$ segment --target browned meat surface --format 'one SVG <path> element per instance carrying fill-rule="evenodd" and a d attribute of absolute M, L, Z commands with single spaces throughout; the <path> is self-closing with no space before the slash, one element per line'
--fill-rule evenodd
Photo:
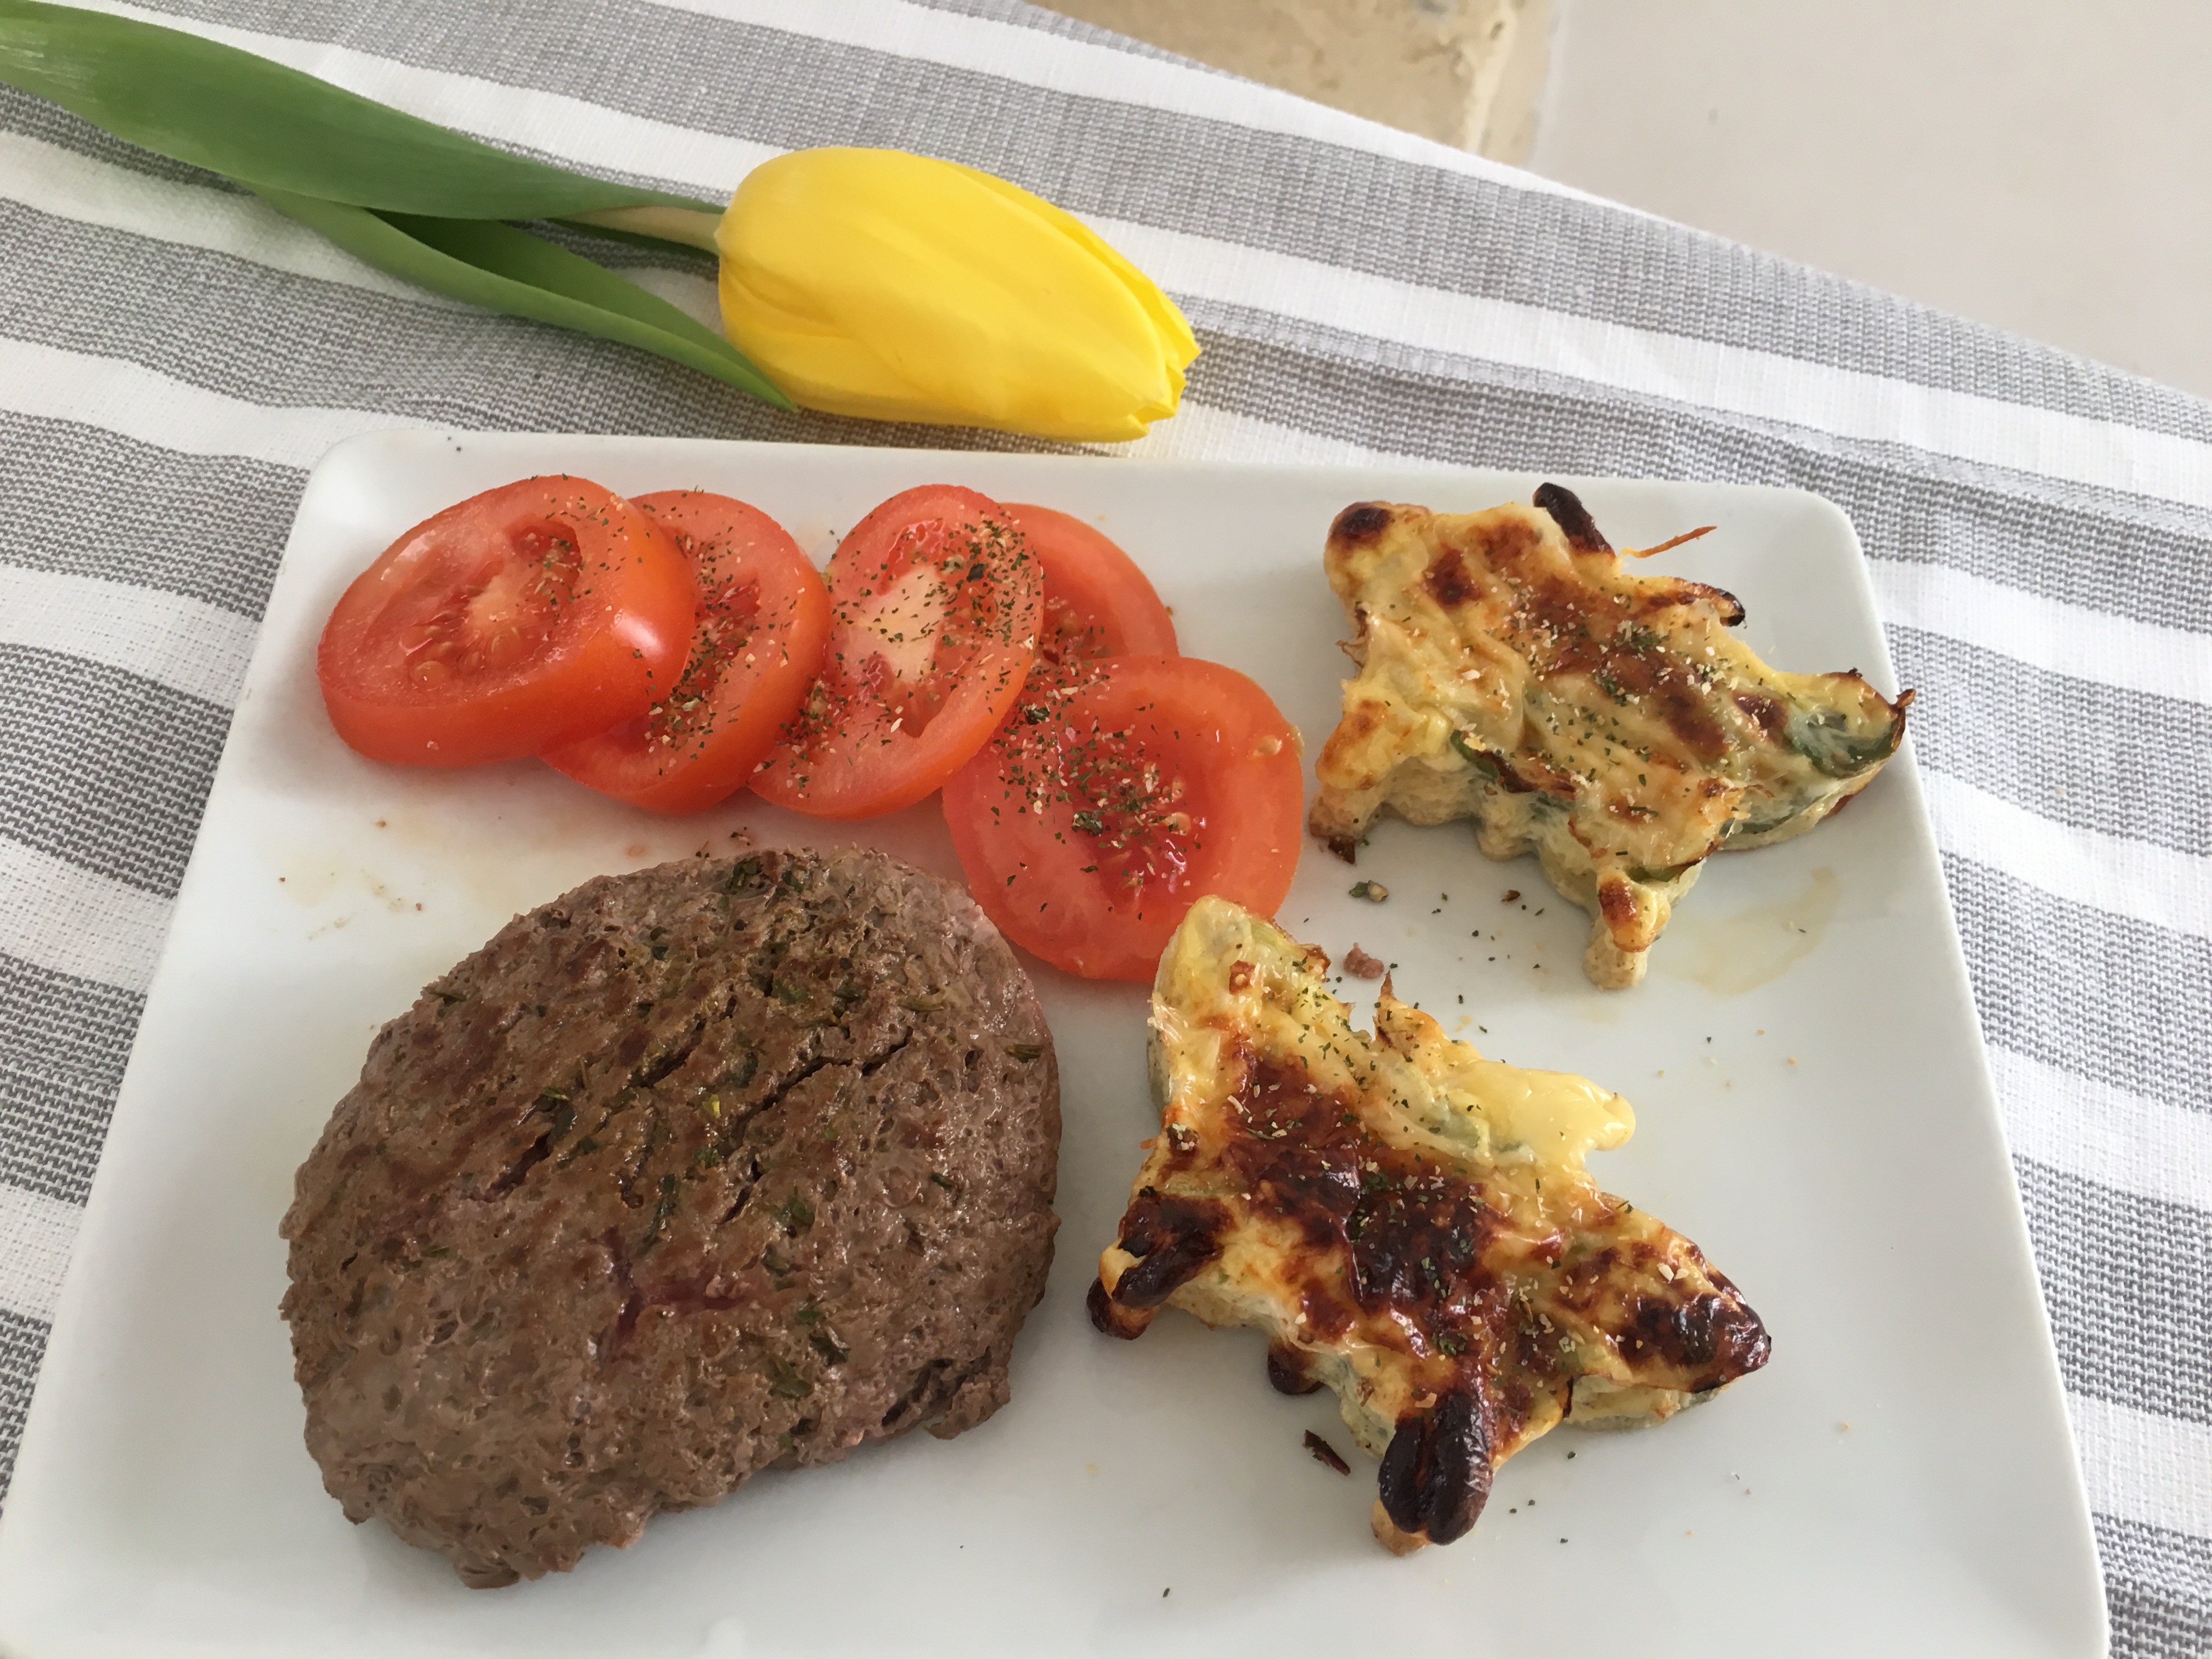
<path fill-rule="evenodd" d="M 1004 941 L 963 892 L 878 854 L 763 853 L 599 878 L 512 923 L 384 1030 L 297 1178 L 284 1314 L 290 1322 L 310 1449 L 351 1520 L 380 1516 L 409 1542 L 442 1552 L 470 1585 L 494 1586 L 572 1567 L 592 1543 L 629 1544 L 654 1513 L 716 1503 L 763 1467 L 821 1464 L 921 1425 L 945 1437 L 980 1423 L 1008 1398 L 1008 1352 L 1049 1267 L 1059 1120 L 1055 1057 L 1031 987 Z"/>

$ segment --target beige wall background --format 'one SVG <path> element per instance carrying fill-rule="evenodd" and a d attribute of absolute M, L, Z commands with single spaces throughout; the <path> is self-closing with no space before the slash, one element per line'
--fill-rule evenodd
<path fill-rule="evenodd" d="M 2210 0 L 1048 0 L 1052 9 L 1407 130 L 1522 165 L 1596 193 L 2212 396 L 2212 30 Z"/>
<path fill-rule="evenodd" d="M 1549 0 L 1040 0 L 1046 9 L 1146 40 L 1159 47 L 1449 144 L 1516 162 L 1526 161 L 1534 134 L 1537 101 L 1543 94 L 1552 14 Z"/>

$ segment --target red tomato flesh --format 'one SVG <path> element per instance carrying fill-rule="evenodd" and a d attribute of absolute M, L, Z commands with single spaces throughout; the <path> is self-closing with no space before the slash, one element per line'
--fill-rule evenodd
<path fill-rule="evenodd" d="M 797 721 L 752 780 L 757 793 L 777 805 L 830 819 L 854 819 L 895 811 L 927 797 L 979 750 L 1019 696 L 1036 653 L 1043 583 L 1038 563 L 996 501 L 955 486 L 931 485 L 903 492 L 875 507 L 842 542 L 827 568 L 833 620 L 821 675 L 808 692 Z"/>
<path fill-rule="evenodd" d="M 823 579 L 780 524 L 744 501 L 704 491 L 677 490 L 634 496 L 631 502 L 667 529 L 691 566 L 699 592 L 690 656 L 673 687 L 641 714 L 581 741 L 545 752 L 547 763 L 589 787 L 650 810 L 678 814 L 703 809 L 744 787 L 797 709 L 821 665 L 830 622 L 830 601 Z"/>
<path fill-rule="evenodd" d="M 1217 893 L 1261 915 L 1272 915 L 1287 893 L 1302 843 L 1304 781 L 1297 732 L 1261 688 L 1237 671 L 1198 659 L 1150 656 L 1112 659 L 1032 684 L 1018 710 L 990 744 L 944 787 L 944 809 L 957 854 L 976 901 L 1010 939 L 1054 965 L 1087 978 L 1150 981 L 1169 939 L 1198 896 Z"/>
<path fill-rule="evenodd" d="M 688 565 L 666 532 L 630 503 L 581 478 L 544 477 L 519 481 L 456 504 L 407 532 L 348 587 L 325 626 L 318 651 L 318 678 L 332 723 L 347 743 L 371 759 L 453 767 L 530 756 L 639 715 L 677 679 L 693 631 L 696 592 Z"/>
<path fill-rule="evenodd" d="M 1143 571 L 1115 543 L 1085 521 L 1048 507 L 1010 503 L 1006 508 L 1044 570 L 1044 617 L 1038 649 L 1039 661 L 1053 665 L 1128 655 L 1177 655 L 1179 651 L 1171 616 Z"/>

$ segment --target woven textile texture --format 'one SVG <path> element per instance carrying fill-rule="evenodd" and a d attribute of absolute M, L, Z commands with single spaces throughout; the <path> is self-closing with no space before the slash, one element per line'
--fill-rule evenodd
<path fill-rule="evenodd" d="M 2212 1650 L 2212 407 L 2186 396 L 1103 37 L 1006 0 L 146 0 L 175 21 L 517 149 L 709 197 L 775 151 L 815 143 L 894 144 L 988 168 L 1083 214 L 1175 294 L 1202 337 L 1185 413 L 1128 453 L 1288 461 L 1412 457 L 1509 468 L 1801 485 L 1840 502 L 1863 538 L 1901 681 L 1921 690 L 1914 730 L 2058 1344 L 2107 1576 L 2116 1653 L 2177 1659 Z M 378 426 L 538 429 L 944 445 L 985 439 L 778 415 L 686 371 L 611 345 L 447 304 L 373 273 L 216 179 L 132 150 L 40 101 L 0 88 L 0 1471 L 12 1460 L 62 1273 L 257 624 L 308 465 L 337 439 Z M 674 299 L 709 305 L 709 264 L 591 245 Z"/>

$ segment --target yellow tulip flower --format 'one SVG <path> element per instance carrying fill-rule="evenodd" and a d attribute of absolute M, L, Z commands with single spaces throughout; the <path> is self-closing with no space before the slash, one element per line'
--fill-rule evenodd
<path fill-rule="evenodd" d="M 828 147 L 787 154 L 753 170 L 722 211 L 708 200 L 608 180 L 502 150 L 240 50 L 150 23 L 36 0 L 0 0 L 0 83 L 45 97 L 127 140 L 230 178 L 380 270 L 470 303 L 601 337 L 680 362 L 766 403 L 881 419 L 982 426 L 1073 441 L 1128 441 L 1175 412 L 1197 344 L 1185 320 L 1155 284 L 1073 216 L 1007 182 L 959 165 L 892 150 Z M 717 252 L 726 339 L 684 309 L 515 222 L 560 221 Z"/>
<path fill-rule="evenodd" d="M 1130 441 L 1176 410 L 1197 344 L 1183 316 L 1152 282 L 1072 216 L 1012 184 L 963 166 L 890 149 L 823 148 L 792 152 L 758 167 L 740 183 L 716 231 L 721 310 L 729 340 L 802 406 L 869 418 L 983 427 L 1071 441 Z"/>

